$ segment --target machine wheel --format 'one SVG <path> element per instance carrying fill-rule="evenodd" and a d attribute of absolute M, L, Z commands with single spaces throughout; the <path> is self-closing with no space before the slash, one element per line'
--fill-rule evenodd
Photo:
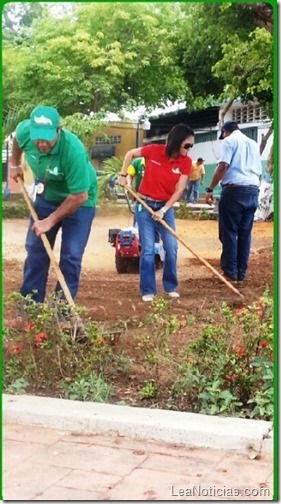
<path fill-rule="evenodd" d="M 127 273 L 128 268 L 129 264 L 129 260 L 127 258 L 120 256 L 116 255 L 115 258 L 116 269 L 119 274 L 122 274 Z"/>

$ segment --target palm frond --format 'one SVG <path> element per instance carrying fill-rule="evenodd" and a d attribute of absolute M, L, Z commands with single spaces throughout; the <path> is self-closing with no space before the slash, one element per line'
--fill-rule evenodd
<path fill-rule="evenodd" d="M 27 104 L 17 109 L 12 109 L 10 108 L 3 118 L 2 129 L 2 138 L 3 140 L 14 131 L 18 123 L 25 119 L 27 119 L 29 116 L 35 105 L 31 104 Z"/>
<path fill-rule="evenodd" d="M 118 175 L 122 166 L 122 160 L 114 156 L 109 158 L 104 161 L 102 169 L 104 171 L 98 177 L 99 194 L 101 197 L 106 196 L 110 196 L 109 183 L 112 178 Z"/>

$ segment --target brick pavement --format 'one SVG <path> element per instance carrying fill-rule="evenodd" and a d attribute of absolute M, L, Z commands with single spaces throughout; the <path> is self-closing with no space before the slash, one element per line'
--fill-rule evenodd
<path fill-rule="evenodd" d="M 273 469 L 271 456 L 265 454 L 259 459 L 250 460 L 248 456 L 229 451 L 186 447 L 159 442 L 137 441 L 119 437 L 108 437 L 97 435 L 82 435 L 53 429 L 6 423 L 3 429 L 3 499 L 8 500 L 46 501 L 51 500 L 79 501 L 86 500 L 97 501 L 138 500 L 272 500 Z"/>

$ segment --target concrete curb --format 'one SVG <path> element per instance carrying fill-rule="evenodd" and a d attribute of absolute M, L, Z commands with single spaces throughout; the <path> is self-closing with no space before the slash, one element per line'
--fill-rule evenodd
<path fill-rule="evenodd" d="M 16 396 L 3 394 L 3 416 L 4 422 L 17 423 L 26 425 L 52 428 L 84 434 L 93 434 L 128 437 L 127 438 L 154 441 L 160 441 L 196 447 L 234 450 L 242 453 L 263 454 L 272 455 L 272 426 L 270 422 L 236 418 L 211 416 L 199 414 L 142 408 L 96 403 L 90 403 L 53 398 L 23 395 Z"/>

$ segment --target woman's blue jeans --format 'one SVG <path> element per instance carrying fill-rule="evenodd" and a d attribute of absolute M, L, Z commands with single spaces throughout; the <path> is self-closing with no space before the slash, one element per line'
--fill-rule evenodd
<path fill-rule="evenodd" d="M 171 292 L 175 290 L 178 284 L 177 277 L 177 241 L 173 235 L 159 222 L 153 220 L 151 214 L 140 204 L 136 202 L 135 209 L 135 213 L 138 226 L 141 247 L 140 264 L 140 291 L 142 296 L 146 294 L 157 294 L 155 271 L 155 253 L 154 249 L 155 235 L 159 232 L 163 242 L 163 246 L 165 253 L 165 257 L 163 267 L 163 286 L 165 292 Z M 175 231 L 175 226 L 174 211 L 171 207 L 166 213 L 164 217 L 165 222 Z M 164 206 L 165 202 L 154 202 L 146 199 L 146 204 L 155 212 Z"/>
<path fill-rule="evenodd" d="M 46 234 L 52 248 L 54 247 L 56 237 L 60 227 L 62 233 L 59 266 L 73 298 L 76 296 L 78 288 L 83 254 L 90 234 L 91 226 L 95 213 L 95 208 L 89 207 L 80 207 L 73 213 L 54 226 Z M 50 261 L 40 237 L 37 237 L 31 229 L 34 222 L 31 216 L 25 244 L 27 253 L 27 257 L 25 261 L 22 286 L 19 292 L 24 296 L 31 294 L 33 299 L 37 302 L 44 302 Z M 39 220 L 46 218 L 54 211 L 58 208 L 59 204 L 47 201 L 41 197 L 37 197 L 34 207 L 38 216 Z M 56 283 L 55 292 L 62 291 L 60 284 Z"/>
<path fill-rule="evenodd" d="M 219 202 L 219 238 L 222 244 L 221 267 L 225 275 L 235 280 L 241 281 L 245 279 L 247 270 L 250 251 L 251 239 L 251 233 L 254 220 L 254 215 L 258 205 L 258 198 L 259 190 L 253 186 L 231 186 L 223 188 Z"/>

